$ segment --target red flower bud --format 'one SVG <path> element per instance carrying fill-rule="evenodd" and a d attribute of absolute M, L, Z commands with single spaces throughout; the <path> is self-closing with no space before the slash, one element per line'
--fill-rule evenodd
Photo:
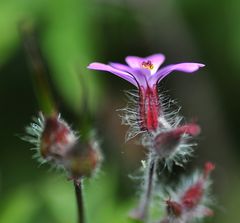
<path fill-rule="evenodd" d="M 180 217 L 182 213 L 183 209 L 182 211 L 182 207 L 181 204 L 180 204 L 177 202 L 169 200 L 166 201 L 167 207 L 167 213 L 172 216 L 176 217 Z"/>
<path fill-rule="evenodd" d="M 184 134 L 190 135 L 191 136 L 195 136 L 199 134 L 200 132 L 200 128 L 197 124 L 193 124 L 191 123 L 176 128 L 168 131 L 162 132 L 157 135 L 154 140 L 154 148 L 157 154 L 162 158 L 166 158 L 177 150 L 177 148 L 182 141 Z"/>
<path fill-rule="evenodd" d="M 208 196 L 208 190 L 210 185 L 208 179 L 206 178 L 209 174 L 214 168 L 214 164 L 207 162 L 204 167 L 202 173 L 197 172 L 193 175 L 191 180 L 183 180 L 184 184 L 181 187 L 174 191 L 170 192 L 170 196 L 175 196 L 175 201 L 169 200 L 166 201 L 166 215 L 160 223 L 171 222 L 175 223 L 180 222 L 192 222 L 196 219 L 200 219 L 204 217 L 212 216 L 214 213 L 208 206 L 211 202 Z"/>
<path fill-rule="evenodd" d="M 204 186 L 202 182 L 200 181 L 193 185 L 189 188 L 187 190 L 184 194 L 181 199 L 181 202 L 185 208 L 192 209 L 196 207 L 199 203 L 202 198 L 202 197 L 204 190 L 203 186 Z"/>
<path fill-rule="evenodd" d="M 215 169 L 215 165 L 214 164 L 210 162 L 206 162 L 204 168 L 204 178 L 207 178 L 211 172 Z"/>
<path fill-rule="evenodd" d="M 184 207 L 188 209 L 192 209 L 197 207 L 201 201 L 203 197 L 205 190 L 205 184 L 207 180 L 207 178 L 209 174 L 215 167 L 215 166 L 213 163 L 209 162 L 206 163 L 205 163 L 203 172 L 196 183 L 192 185 L 186 190 L 181 198 L 181 202 Z"/>
<path fill-rule="evenodd" d="M 181 134 L 175 134 L 175 132 L 173 131 L 168 131 L 170 132 L 165 132 L 161 133 L 155 137 L 154 144 L 154 148 L 157 154 L 162 158 L 164 158 L 170 155 L 176 148 L 180 142 L 181 136 Z"/>
<path fill-rule="evenodd" d="M 77 139 L 76 137 L 66 122 L 65 122 L 58 117 L 56 116 L 52 116 L 54 117 L 49 117 L 45 119 L 44 127 L 43 130 L 40 141 L 40 152 L 43 157 L 43 158 L 48 159 L 54 158 L 55 159 L 61 159 L 69 150 L 75 143 Z"/>
<path fill-rule="evenodd" d="M 201 130 L 199 125 L 198 125 L 194 123 L 190 123 L 186 124 L 175 129 L 175 134 L 184 134 L 184 133 L 189 135 L 191 136 L 195 136 L 199 135 Z"/>

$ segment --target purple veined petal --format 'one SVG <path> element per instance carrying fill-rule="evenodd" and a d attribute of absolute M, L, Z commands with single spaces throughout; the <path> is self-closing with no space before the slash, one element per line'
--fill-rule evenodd
<path fill-rule="evenodd" d="M 147 82 L 148 78 L 150 75 L 150 71 L 146 69 L 132 69 L 131 74 L 133 75 L 137 82 L 139 87 L 147 88 L 146 87 L 148 86 Z"/>
<path fill-rule="evenodd" d="M 139 86 L 146 87 L 147 80 L 150 75 L 150 71 L 148 69 L 132 68 L 123 64 L 117 63 L 110 63 L 111 66 L 119 70 L 121 70 L 127 72 L 132 75 L 138 84 Z"/>
<path fill-rule="evenodd" d="M 130 73 L 131 73 L 132 70 L 133 69 L 128 66 L 123 64 L 112 62 L 108 64 L 110 64 L 110 66 L 114 67 L 112 68 L 116 68 L 116 69 Z"/>
<path fill-rule="evenodd" d="M 150 70 L 141 68 L 132 68 L 123 64 L 117 63 L 110 63 L 111 66 L 119 70 L 121 70 L 129 73 L 133 75 L 134 76 L 139 76 L 139 75 L 143 76 L 143 75 L 147 77 L 151 75 Z"/>
<path fill-rule="evenodd" d="M 152 63 L 153 67 L 153 69 L 151 69 L 151 74 L 155 74 L 156 73 L 158 69 L 164 61 L 165 60 L 165 56 L 162 54 L 154 54 L 147 57 L 143 58 L 135 56 L 129 56 L 125 58 L 127 64 L 132 68 L 138 68 L 142 69 L 142 63 L 150 61 Z"/>
<path fill-rule="evenodd" d="M 141 68 L 141 64 L 142 64 L 144 58 L 139 57 L 135 56 L 127 56 L 125 59 L 126 62 L 130 67 L 135 69 L 138 68 L 138 69 Z"/>
<path fill-rule="evenodd" d="M 109 65 L 104 64 L 96 62 L 94 63 L 92 63 L 86 68 L 90 69 L 103 71 L 107 71 L 114 74 L 119 77 L 129 82 L 137 87 L 138 87 L 138 85 L 135 79 L 128 73 L 121 70 L 115 68 Z"/>
<path fill-rule="evenodd" d="M 156 74 L 151 76 L 148 80 L 149 85 L 152 86 L 163 79 L 164 78 L 169 74 L 174 71 L 179 71 L 187 73 L 191 73 L 196 71 L 200 68 L 205 66 L 204 64 L 196 63 L 178 63 L 180 64 L 175 64 L 169 65 L 159 70 Z"/>

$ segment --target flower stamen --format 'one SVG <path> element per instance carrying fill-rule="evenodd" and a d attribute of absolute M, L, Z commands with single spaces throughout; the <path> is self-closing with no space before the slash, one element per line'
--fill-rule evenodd
<path fill-rule="evenodd" d="M 141 65 L 142 67 L 142 68 L 146 69 L 151 70 L 155 67 L 154 66 L 150 60 L 146 61 L 143 61 Z"/>

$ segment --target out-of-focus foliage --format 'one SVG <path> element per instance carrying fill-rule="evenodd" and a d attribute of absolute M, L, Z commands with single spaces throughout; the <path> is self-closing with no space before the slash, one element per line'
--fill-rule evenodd
<path fill-rule="evenodd" d="M 234 68 L 229 67 L 230 70 L 229 75 L 236 75 L 236 77 L 240 78 L 239 72 L 232 72 L 232 69 L 240 69 L 239 63 L 240 49 L 240 44 L 239 40 L 240 36 L 240 25 L 239 27 L 240 15 L 239 11 L 240 9 L 240 2 L 237 0 L 224 1 L 226 0 L 219 1 L 217 0 L 209 1 L 205 0 L 201 1 L 193 1 L 185 0 L 180 2 L 176 1 L 178 5 L 182 8 L 187 19 L 192 28 L 195 32 L 195 35 L 200 43 L 208 53 L 206 55 L 210 61 L 215 62 L 212 64 L 218 65 L 216 61 L 221 61 L 223 66 L 219 66 L 219 70 L 224 69 L 230 65 L 234 67 Z M 220 56 L 216 56 L 216 52 L 218 52 Z"/>
<path fill-rule="evenodd" d="M 233 100 L 233 95 L 239 95 L 240 77 L 240 65 L 239 61 L 240 55 L 240 28 L 239 24 L 240 18 L 240 2 L 237 0 L 224 1 L 226 0 L 219 1 L 215 0 L 211 1 L 203 0 L 205 1 L 193 1 L 185 0 L 183 1 L 175 1 L 178 6 L 182 8 L 183 14 L 192 31 L 194 36 L 198 43 L 202 54 L 208 62 L 208 68 L 212 73 L 211 77 L 214 81 L 215 86 L 217 86 L 219 95 L 224 104 L 224 105 L 229 108 L 224 111 L 232 121 L 231 125 L 233 125 L 235 129 L 233 133 L 238 136 L 240 132 L 238 127 L 240 123 L 238 116 L 240 109 L 239 103 Z"/>
<path fill-rule="evenodd" d="M 49 65 L 52 80 L 67 104 L 74 112 L 80 112 L 83 101 L 83 97 L 88 97 L 89 104 L 91 109 L 96 108 L 96 98 L 100 91 L 100 83 L 96 81 L 96 76 L 90 75 L 90 73 L 86 68 L 89 62 L 89 58 L 93 53 L 93 39 L 89 38 L 94 34 L 94 30 L 91 30 L 90 2 L 85 0 L 67 0 L 55 1 L 39 0 L 35 1 L 27 0 L 16 0 L 4 1 L 0 1 L 0 30 L 1 34 L 0 41 L 0 66 L 4 64 L 16 50 L 21 42 L 20 34 L 21 30 L 21 26 L 25 23 L 32 23 L 41 33 L 40 44 L 43 54 Z M 85 85 L 89 92 L 83 92 L 80 77 L 81 75 Z"/>
<path fill-rule="evenodd" d="M 54 177 L 49 179 L 43 178 L 33 185 L 24 185 L 11 193 L 4 199 L 6 202 L 3 209 L 0 212 L 0 222 L 9 223 L 33 223 L 31 222 L 39 223 L 43 222 L 48 223 L 72 223 L 76 222 L 77 218 L 75 199 L 73 191 L 73 186 L 71 182 L 67 182 L 65 178 L 59 177 L 58 178 Z M 85 182 L 84 189 L 85 189 L 84 198 L 86 204 L 87 216 L 88 222 L 103 223 L 109 222 L 120 223 L 133 223 L 133 221 L 127 218 L 128 212 L 132 206 L 133 202 L 129 200 L 120 201 L 122 200 L 116 197 L 116 177 L 113 175 L 99 174 L 102 176 L 97 179 L 92 180 L 89 182 Z"/>

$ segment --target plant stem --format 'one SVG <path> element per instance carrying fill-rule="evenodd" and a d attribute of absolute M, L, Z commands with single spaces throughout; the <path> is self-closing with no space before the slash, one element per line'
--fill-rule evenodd
<path fill-rule="evenodd" d="M 151 201 L 153 188 L 154 188 L 155 175 L 156 165 L 156 161 L 155 157 L 150 157 L 150 159 L 148 169 L 148 173 L 146 181 L 146 189 L 142 205 L 142 208 L 143 218 L 146 219 L 148 218 L 149 206 Z"/>
<path fill-rule="evenodd" d="M 78 217 L 78 223 L 83 223 L 85 222 L 84 207 L 83 197 L 82 188 L 82 181 L 81 179 L 78 183 L 74 182 L 75 191 L 77 203 Z"/>
<path fill-rule="evenodd" d="M 143 194 L 141 202 L 138 208 L 131 213 L 130 216 L 135 219 L 141 220 L 145 222 L 148 222 L 149 206 L 151 202 L 153 189 L 154 189 L 155 178 L 156 172 L 157 160 L 153 153 L 151 154 L 149 158 L 149 160 L 147 168 L 147 173 L 145 181 L 145 187 L 144 194 Z"/>
<path fill-rule="evenodd" d="M 22 39 L 29 63 L 30 66 L 32 70 L 32 77 L 34 88 L 38 101 L 40 108 L 45 115 L 50 115 L 48 116 L 55 114 L 56 110 L 56 106 L 52 93 L 51 87 L 49 83 L 49 77 L 45 62 L 42 56 L 41 51 L 39 47 L 36 35 L 33 25 L 30 23 L 26 22 L 22 24 L 21 23 L 20 30 L 22 37 Z"/>

